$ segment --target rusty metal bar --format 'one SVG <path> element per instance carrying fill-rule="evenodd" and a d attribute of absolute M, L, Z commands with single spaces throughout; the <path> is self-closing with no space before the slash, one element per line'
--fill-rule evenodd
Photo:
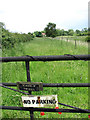
<path fill-rule="evenodd" d="M 23 91 L 18 90 L 5 86 L 2 84 L 0 84 L 0 86 L 14 91 L 17 92 L 27 95 L 29 95 L 29 93 L 21 92 Z"/>
<path fill-rule="evenodd" d="M 43 62 L 48 61 L 61 61 L 74 60 L 90 60 L 90 54 L 86 55 L 76 55 L 64 54 L 66 55 L 62 55 L 50 56 L 27 56 L 13 57 L 0 57 L 0 62 L 9 62 L 22 61 L 45 61 Z"/>
<path fill-rule="evenodd" d="M 0 109 L 4 109 L 7 110 L 5 109 L 10 110 L 16 110 L 29 111 L 37 111 L 50 112 L 61 112 L 74 113 L 90 113 L 90 109 L 76 110 L 78 109 L 60 109 L 46 108 L 32 108 L 24 107 L 10 106 L 0 106 Z"/>
<path fill-rule="evenodd" d="M 43 83 L 43 87 L 90 87 L 90 83 Z"/>
<path fill-rule="evenodd" d="M 76 107 L 69 105 L 62 103 L 58 102 L 58 104 L 68 107 L 73 108 L 77 110 L 79 110 L 83 111 L 88 112 L 88 110 L 86 110 Z"/>
<path fill-rule="evenodd" d="M 27 82 L 31 82 L 30 75 L 29 65 L 29 61 L 24 62 L 26 63 L 26 67 L 27 77 Z M 32 109 L 30 112 L 30 116 L 31 120 L 34 120 L 34 115 Z M 31 95 L 31 91 L 28 91 L 30 95 Z"/>
<path fill-rule="evenodd" d="M 43 83 L 43 87 L 90 87 L 90 83 Z M 18 85 L 15 83 L 1 83 L 6 86 L 11 86 L 16 87 Z"/>
<path fill-rule="evenodd" d="M 29 65 L 29 61 L 24 62 L 26 63 L 26 67 L 27 77 L 27 82 L 31 82 L 30 76 Z"/>

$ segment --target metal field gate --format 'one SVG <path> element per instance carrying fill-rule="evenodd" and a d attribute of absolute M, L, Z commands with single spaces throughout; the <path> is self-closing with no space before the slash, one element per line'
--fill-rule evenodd
<path fill-rule="evenodd" d="M 32 56 L 26 55 L 28 56 L 12 57 L 0 57 L 0 62 L 9 62 L 24 61 L 26 65 L 27 79 L 27 81 L 23 83 L 22 82 L 20 83 L 19 84 L 17 80 L 17 83 L 6 83 L 0 83 L 0 86 L 14 91 L 22 93 L 26 95 L 31 95 L 32 93 L 32 91 L 43 90 L 43 87 L 90 87 L 90 83 L 38 83 L 38 80 L 37 83 L 32 83 L 30 77 L 30 73 L 29 62 L 34 61 L 44 61 L 42 62 L 51 61 L 65 61 L 76 60 L 80 60 L 89 61 L 90 59 L 90 54 L 88 55 L 74 55 L 66 54 L 64 55 L 48 56 Z M 58 102 L 58 104 L 72 108 L 74 109 L 58 109 L 46 108 L 42 108 L 28 107 L 24 107 L 8 106 L 0 106 L 0 109 L 13 110 L 30 111 L 30 116 L 31 120 L 35 119 L 34 118 L 34 111 L 52 112 L 60 112 L 77 113 L 90 113 L 90 109 L 83 109 L 68 105 L 67 105 L 63 103 Z M 17 90 L 15 89 L 9 87 L 11 86 L 17 86 L 17 84 L 18 83 L 18 84 L 19 89 L 21 90 Z M 27 90 L 28 92 L 28 93 L 20 91 L 22 90 Z M 27 87 L 28 86 L 30 87 Z"/>

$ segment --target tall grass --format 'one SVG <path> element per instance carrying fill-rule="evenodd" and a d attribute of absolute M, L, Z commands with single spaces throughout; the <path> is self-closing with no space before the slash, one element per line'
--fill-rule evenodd
<path fill-rule="evenodd" d="M 30 66 L 31 80 L 33 82 L 54 83 L 88 83 L 88 62 L 86 61 L 59 61 L 57 62 L 30 62 Z M 55 55 L 74 54 L 88 54 L 88 48 L 80 46 L 79 48 L 75 49 L 74 45 L 70 43 L 64 41 L 62 42 L 58 40 L 55 40 L 47 38 L 35 38 L 35 39 L 31 41 L 26 43 L 22 43 L 15 46 L 14 48 L 3 50 L 3 57 L 10 56 L 23 56 L 28 55 L 32 56 L 49 55 Z M 44 88 L 44 90 L 39 92 L 32 92 L 32 94 L 37 95 L 53 95 L 57 94 L 58 96 L 58 100 L 59 102 L 74 106 L 79 107 L 83 109 L 88 109 L 88 89 L 86 88 L 81 88 L 77 87 L 79 88 Z M 3 63 L 2 66 L 2 82 L 15 82 L 13 83 L 20 81 L 27 81 L 26 74 L 25 62 L 14 62 L 12 63 Z M 22 106 L 22 103 L 21 98 L 22 94 L 3 88 L 2 91 L 2 98 L 3 100 L 2 105 L 9 106 Z M 87 115 L 89 114 L 79 113 L 63 113 L 60 115 L 57 113 L 45 113 L 45 116 L 40 116 L 40 112 L 34 112 L 35 117 L 38 118 L 85 118 L 89 117 Z M 30 117 L 29 112 L 19 111 L 3 110 L 3 118 L 28 118 Z M 67 107 L 66 107 L 59 105 L 59 108 L 69 108 Z"/>
<path fill-rule="evenodd" d="M 86 41 L 87 36 L 58 36 L 57 38 L 66 40 L 70 40 L 74 41 L 74 40 L 83 42 L 87 42 Z"/>

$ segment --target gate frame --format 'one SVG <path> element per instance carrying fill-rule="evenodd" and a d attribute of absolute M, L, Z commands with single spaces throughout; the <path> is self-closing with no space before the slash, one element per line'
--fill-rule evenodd
<path fill-rule="evenodd" d="M 0 62 L 8 62 L 25 61 L 26 66 L 27 78 L 27 82 L 31 82 L 30 73 L 30 66 L 29 62 L 32 61 L 44 61 L 42 62 L 51 61 L 62 61 L 66 60 L 64 61 L 73 60 L 80 60 L 89 61 L 90 59 L 90 54 L 88 55 L 75 55 L 65 54 L 65 55 L 49 56 L 29 56 L 29 55 L 17 57 L 0 57 Z M 58 104 L 66 106 L 73 108 L 75 109 L 59 109 L 43 108 L 35 108 L 31 107 L 29 108 L 23 107 L 7 106 L 0 106 L 0 109 L 15 110 L 21 110 L 28 111 L 30 112 L 30 116 L 31 120 L 35 119 L 34 118 L 34 111 L 52 112 L 67 112 L 71 113 L 69 112 L 74 113 L 90 113 L 90 109 L 83 109 L 75 107 L 61 103 L 58 103 Z M 90 87 L 90 83 L 43 83 L 43 87 Z M 16 83 L 1 83 L 0 86 L 3 87 L 10 89 L 12 88 L 6 87 L 7 86 L 14 86 L 12 87 L 16 86 Z M 28 91 L 28 94 L 30 95 L 33 93 L 30 91 Z M 14 89 L 13 89 L 14 91 L 16 90 Z"/>

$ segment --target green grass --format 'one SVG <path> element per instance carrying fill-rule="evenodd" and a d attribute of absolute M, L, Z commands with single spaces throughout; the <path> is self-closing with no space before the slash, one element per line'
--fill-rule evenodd
<path fill-rule="evenodd" d="M 86 42 L 86 37 L 88 36 L 58 36 L 57 38 L 63 39 L 65 40 L 69 39 L 67 40 L 74 40 L 84 42 Z"/>
<path fill-rule="evenodd" d="M 59 61 L 57 62 L 30 62 L 30 66 L 31 80 L 33 82 L 54 83 L 88 83 L 88 62 L 86 61 Z M 26 43 L 22 43 L 17 45 L 13 48 L 11 49 L 5 50 L 4 49 L 2 53 L 3 57 L 14 56 L 22 56 L 29 55 L 33 56 L 48 55 L 52 55 L 77 54 L 88 54 L 88 48 L 84 46 L 79 46 L 76 50 L 73 44 L 64 41 L 62 42 L 58 40 L 55 40 L 47 38 L 35 38 L 35 39 L 31 41 Z M 67 88 L 63 87 L 65 88 L 44 88 L 44 90 L 39 92 L 32 92 L 33 95 L 53 95 L 57 94 L 58 96 L 58 100 L 59 102 L 74 106 L 79 107 L 83 109 L 88 109 L 88 88 Z M 23 62 L 15 62 L 11 63 L 3 63 L 2 66 L 2 82 L 15 82 L 13 83 L 20 81 L 27 81 L 25 63 Z M 13 91 L 3 88 L 2 89 L 2 100 L 3 100 L 2 104 L 5 106 L 22 106 L 21 96 L 24 94 L 17 93 Z M 38 118 L 88 118 L 88 114 L 82 113 L 63 113 L 60 115 L 57 113 L 50 113 L 46 112 L 45 115 L 46 116 L 42 116 L 41 117 L 40 112 L 34 112 L 35 117 Z M 19 111 L 3 110 L 2 114 L 3 118 L 29 118 L 29 112 Z M 69 108 L 59 105 L 59 108 L 67 108 L 65 109 Z"/>
<path fill-rule="evenodd" d="M 77 37 L 73 36 L 71 39 L 71 40 L 75 40 L 83 42 L 86 42 L 86 37 L 88 36 L 75 36 Z"/>

